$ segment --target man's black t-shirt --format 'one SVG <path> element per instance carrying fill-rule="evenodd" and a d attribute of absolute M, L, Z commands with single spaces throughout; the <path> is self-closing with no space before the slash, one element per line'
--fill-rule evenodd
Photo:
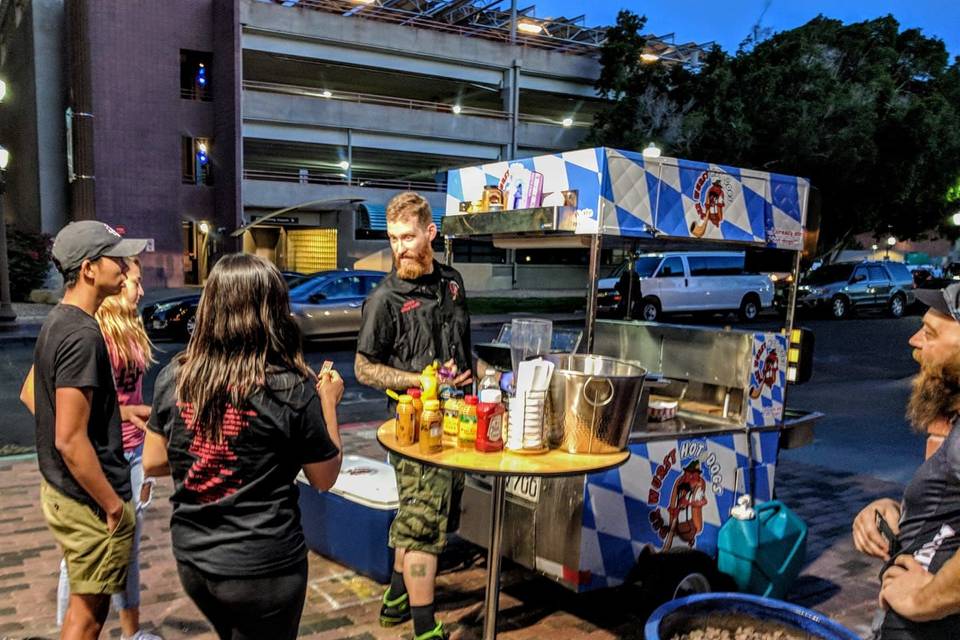
<path fill-rule="evenodd" d="M 405 371 L 419 371 L 435 360 L 444 363 L 453 358 L 461 372 L 472 367 L 469 315 L 461 276 L 456 270 L 434 261 L 432 272 L 414 280 L 404 280 L 398 277 L 395 271 L 391 272 L 364 302 L 361 326 L 356 350 L 374 362 Z"/>
<path fill-rule="evenodd" d="M 310 381 L 291 371 L 268 371 L 267 384 L 256 391 L 239 411 L 229 406 L 222 426 L 223 442 L 211 442 L 191 427 L 192 407 L 176 400 L 176 360 L 161 371 L 155 385 L 153 411 L 147 427 L 166 438 L 169 463 L 174 485 L 171 531 L 175 558 L 213 576 L 245 576 L 264 575 L 282 571 L 305 559 L 306 551 L 298 504 L 299 493 L 294 481 L 302 465 L 329 460 L 339 452 L 329 436 L 316 390 Z"/>
<path fill-rule="evenodd" d="M 960 432 L 955 418 L 950 432 L 939 449 L 919 467 L 904 492 L 900 525 L 899 542 L 903 553 L 908 553 L 931 573 L 937 573 L 946 561 L 960 551 Z M 923 623 L 913 623 L 902 618 L 890 610 L 884 620 L 882 637 L 886 639 L 903 638 L 918 638 L 931 639 L 960 637 L 960 615 L 954 615 L 938 621 Z"/>
<path fill-rule="evenodd" d="M 95 319 L 78 307 L 60 303 L 50 311 L 41 329 L 35 346 L 34 369 L 36 436 L 39 468 L 45 480 L 62 493 L 89 506 L 99 513 L 100 506 L 75 480 L 56 447 L 55 416 L 57 388 L 73 388 L 88 389 L 92 392 L 87 434 L 107 479 L 122 500 L 131 500 L 130 470 L 123 453 L 120 413 L 109 355 L 100 329 Z"/>

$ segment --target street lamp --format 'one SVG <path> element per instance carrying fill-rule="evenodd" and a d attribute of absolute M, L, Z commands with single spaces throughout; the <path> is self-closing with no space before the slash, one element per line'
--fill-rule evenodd
<path fill-rule="evenodd" d="M 10 159 L 10 154 L 4 147 L 0 146 L 0 328 L 11 328 L 15 326 L 16 315 L 12 307 L 10 291 L 8 254 L 7 245 L 6 225 L 3 210 L 3 199 L 5 191 L 6 170 Z M 5 94 L 5 83 L 0 95 Z"/>
<path fill-rule="evenodd" d="M 654 142 L 650 142 L 648 146 L 642 150 L 642 154 L 644 158 L 660 158 L 662 151 Z"/>
<path fill-rule="evenodd" d="M 890 248 L 894 247 L 897 243 L 897 239 L 892 235 L 886 239 L 886 244 L 887 246 L 885 259 L 889 259 L 889 254 Z"/>
<path fill-rule="evenodd" d="M 958 226 L 960 226 L 960 212 L 958 212 L 953 214 L 951 218 L 952 220 L 953 225 Z"/>

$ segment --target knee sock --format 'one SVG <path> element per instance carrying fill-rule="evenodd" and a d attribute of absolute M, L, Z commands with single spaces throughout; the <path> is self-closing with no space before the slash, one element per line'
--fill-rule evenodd
<path fill-rule="evenodd" d="M 389 589 L 389 599 L 394 600 L 402 596 L 406 593 L 406 589 L 402 573 L 395 570 L 393 570 Z"/>
<path fill-rule="evenodd" d="M 432 602 L 431 604 L 423 606 L 411 608 L 414 626 L 414 633 L 416 637 L 431 631 L 436 627 L 435 614 L 435 606 Z"/>

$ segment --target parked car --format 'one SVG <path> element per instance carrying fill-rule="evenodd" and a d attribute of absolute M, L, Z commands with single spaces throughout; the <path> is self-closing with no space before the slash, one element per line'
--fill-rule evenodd
<path fill-rule="evenodd" d="M 844 263 L 828 264 L 808 273 L 801 281 L 798 287 L 797 303 L 800 308 L 826 311 L 832 317 L 841 319 L 856 311 L 871 309 L 884 310 L 893 317 L 899 318 L 915 300 L 913 276 L 903 263 L 880 261 L 865 261 L 858 263 Z"/>
<path fill-rule="evenodd" d="M 200 290 L 190 293 L 164 299 L 144 306 L 141 313 L 146 328 L 151 338 L 158 339 L 187 340 L 195 328 L 195 317 L 201 294 Z M 280 272 L 291 288 L 304 279 L 310 277 L 302 273 L 290 271 Z"/>
<path fill-rule="evenodd" d="M 747 273 L 744 267 L 745 255 L 741 252 L 667 252 L 636 256 L 635 267 L 641 286 L 634 318 L 655 322 L 666 313 L 717 312 L 737 311 L 743 320 L 754 320 L 763 309 L 772 306 L 774 291 L 773 283 L 768 275 Z M 626 269 L 625 263 L 608 277 L 599 281 L 598 311 L 608 314 L 615 314 L 622 299 L 615 287 Z"/>
<path fill-rule="evenodd" d="M 355 337 L 359 331 L 361 320 L 361 307 L 367 295 L 379 285 L 387 273 L 376 271 L 329 271 L 316 274 L 304 280 L 292 288 L 290 293 L 292 314 L 306 339 L 331 339 Z"/>

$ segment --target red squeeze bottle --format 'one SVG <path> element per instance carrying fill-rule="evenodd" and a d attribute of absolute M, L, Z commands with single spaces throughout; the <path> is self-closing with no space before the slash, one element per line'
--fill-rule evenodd
<path fill-rule="evenodd" d="M 480 401 L 477 406 L 477 431 L 475 443 L 475 449 L 483 453 L 500 451 L 504 448 L 503 437 L 503 418 L 505 409 L 501 401 L 502 397 L 499 389 L 484 389 L 480 395 Z"/>

